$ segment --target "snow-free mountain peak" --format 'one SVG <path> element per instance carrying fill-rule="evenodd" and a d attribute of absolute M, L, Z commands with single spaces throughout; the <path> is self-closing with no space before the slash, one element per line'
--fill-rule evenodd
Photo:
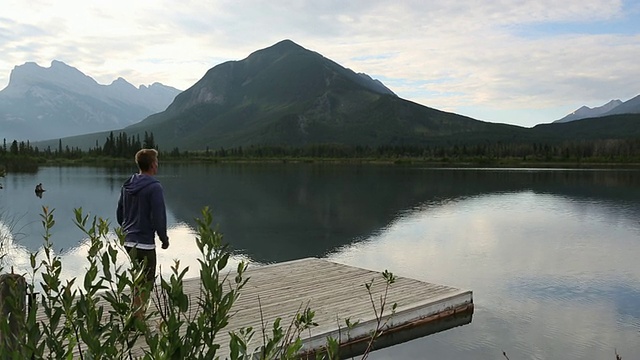
<path fill-rule="evenodd" d="M 630 114 L 636 114 L 640 113 L 640 95 L 626 101 L 618 106 L 617 106 L 606 113 L 604 115 Z"/>
<path fill-rule="evenodd" d="M 562 118 L 558 120 L 554 121 L 554 123 L 563 123 L 582 119 L 587 118 L 598 117 L 603 115 L 624 103 L 620 100 L 616 99 L 610 101 L 602 106 L 591 108 L 587 106 L 583 106 L 573 112 Z"/>

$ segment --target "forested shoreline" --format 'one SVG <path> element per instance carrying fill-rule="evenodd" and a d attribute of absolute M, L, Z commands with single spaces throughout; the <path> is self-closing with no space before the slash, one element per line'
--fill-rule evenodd
<path fill-rule="evenodd" d="M 142 139 L 138 136 L 128 136 L 123 131 L 116 136 L 112 132 L 101 145 L 97 141 L 95 146 L 87 150 L 66 146 L 60 139 L 57 148 L 48 147 L 43 149 L 33 145 L 28 141 L 4 140 L 0 150 L 0 165 L 9 170 L 25 171 L 36 170 L 38 166 L 49 164 L 116 164 L 124 160 L 129 161 L 140 148 L 157 148 L 164 162 L 320 162 L 397 163 L 416 163 L 437 165 L 479 166 L 566 166 L 572 167 L 593 166 L 640 166 L 640 138 L 624 139 L 566 141 L 554 143 L 518 143 L 488 142 L 469 145 L 465 144 L 430 145 L 421 146 L 411 145 L 355 146 L 336 144 L 313 144 L 300 147 L 269 145 L 226 148 L 208 148 L 197 151 L 180 150 L 176 147 L 168 149 L 155 142 L 153 133 L 145 133 Z"/>

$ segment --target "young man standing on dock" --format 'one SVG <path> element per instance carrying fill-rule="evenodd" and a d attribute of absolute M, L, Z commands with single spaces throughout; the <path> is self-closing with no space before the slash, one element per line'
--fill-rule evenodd
<path fill-rule="evenodd" d="M 144 321 L 145 308 L 152 288 L 155 281 L 156 263 L 155 234 L 157 234 L 162 244 L 162 249 L 167 249 L 169 245 L 169 239 L 167 235 L 166 212 L 163 189 L 159 181 L 154 178 L 158 170 L 158 152 L 154 149 L 142 149 L 136 153 L 135 158 L 139 171 L 126 180 L 122 187 L 117 207 L 117 222 L 122 228 L 125 235 L 124 245 L 132 261 L 142 264 L 146 281 L 144 289 L 134 289 L 134 308 L 139 309 L 136 313 L 137 318 Z"/>

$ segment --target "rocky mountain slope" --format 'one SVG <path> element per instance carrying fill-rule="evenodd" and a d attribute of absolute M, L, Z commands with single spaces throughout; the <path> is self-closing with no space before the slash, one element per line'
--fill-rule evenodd
<path fill-rule="evenodd" d="M 562 118 L 558 120 L 554 121 L 554 123 L 564 123 L 581 119 L 601 116 L 623 103 L 621 100 L 617 99 L 616 100 L 612 100 L 602 106 L 598 107 L 591 108 L 587 106 L 583 106 L 573 112 Z"/>
<path fill-rule="evenodd" d="M 11 73 L 9 85 L 0 92 L 0 137 L 9 140 L 34 140 L 54 139 L 112 129 L 119 129 L 140 121 L 151 114 L 164 110 L 181 90 L 158 83 L 147 86 L 141 86 L 137 88 L 122 78 L 118 78 L 109 85 L 102 85 L 75 68 L 54 60 L 48 69 L 31 62 L 15 67 Z"/>
<path fill-rule="evenodd" d="M 640 95 L 624 102 L 618 99 L 609 101 L 609 102 L 599 107 L 591 108 L 584 105 L 575 111 L 560 119 L 553 122 L 554 123 L 564 123 L 582 119 L 624 114 L 640 114 Z"/>
<path fill-rule="evenodd" d="M 612 109 L 603 115 L 608 116 L 608 115 L 631 114 L 640 114 L 640 95 L 639 95 L 629 100 L 628 100 Z"/>
<path fill-rule="evenodd" d="M 306 49 L 289 40 L 284 40 L 270 47 L 256 51 L 243 60 L 222 63 L 209 70 L 202 79 L 179 95 L 166 110 L 124 129 L 128 133 L 153 132 L 157 142 L 182 149 L 196 149 L 258 145 L 270 145 L 299 146 L 322 143 L 361 145 L 417 145 L 437 141 L 446 141 L 452 137 L 483 140 L 496 136 L 518 136 L 523 129 L 515 126 L 489 123 L 423 106 L 400 98 L 378 81 L 345 68 L 315 52 Z"/>

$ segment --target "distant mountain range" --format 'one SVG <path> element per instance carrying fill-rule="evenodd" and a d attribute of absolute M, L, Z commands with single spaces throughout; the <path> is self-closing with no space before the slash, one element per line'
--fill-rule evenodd
<path fill-rule="evenodd" d="M 485 122 L 428 107 L 400 98 L 380 82 L 365 74 L 358 74 L 313 51 L 308 50 L 289 40 L 284 40 L 264 49 L 256 51 L 243 60 L 226 62 L 213 67 L 197 82 L 188 89 L 178 94 L 168 107 L 128 126 L 64 138 L 63 145 L 86 149 L 105 142 L 110 130 L 126 132 L 129 136 L 151 132 L 162 150 L 197 150 L 259 145 L 303 146 L 313 144 L 337 144 L 370 146 L 393 145 L 470 145 L 557 141 L 587 139 L 604 139 L 640 136 L 640 113 L 610 115 L 602 118 L 558 124 L 543 124 L 530 128 L 498 123 Z M 634 105 L 634 99 L 623 103 L 612 102 L 604 113 Z M 51 136 L 51 141 L 39 141 L 35 144 L 40 147 L 58 147 L 58 137 Z M 68 90 L 60 88 L 59 92 L 66 94 Z M 52 92 L 48 95 L 55 98 L 57 93 Z"/>
<path fill-rule="evenodd" d="M 101 85 L 75 68 L 54 60 L 49 68 L 43 68 L 32 62 L 15 67 L 10 75 L 10 81 L 7 87 L 0 91 L 0 137 L 10 141 L 15 139 L 31 141 L 65 137 L 112 129 L 119 129 L 140 121 L 150 115 L 165 109 L 181 90 L 158 83 L 137 88 L 122 78 L 118 78 L 109 85 Z"/>
<path fill-rule="evenodd" d="M 554 121 L 554 123 L 562 123 L 589 118 L 600 117 L 612 115 L 627 114 L 640 114 L 640 95 L 639 95 L 623 103 L 620 99 L 612 100 L 601 106 L 592 108 L 585 106 L 583 106 L 570 114 L 558 120 Z"/>

